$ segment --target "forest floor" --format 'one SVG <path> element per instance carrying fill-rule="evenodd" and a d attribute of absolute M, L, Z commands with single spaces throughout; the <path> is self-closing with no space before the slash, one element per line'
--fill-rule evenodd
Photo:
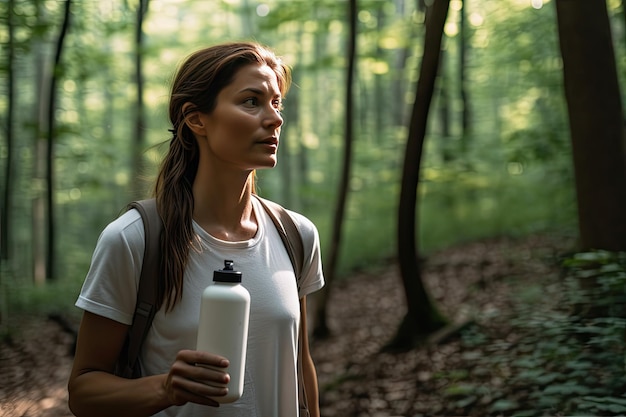
<path fill-rule="evenodd" d="M 319 374 L 321 411 L 324 417 L 449 415 L 538 415 L 527 411 L 530 402 L 536 411 L 538 401 L 549 401 L 541 407 L 554 415 L 560 415 L 559 400 L 546 394 L 540 398 L 525 390 L 518 373 L 531 370 L 528 363 L 535 351 L 531 343 L 542 343 L 531 337 L 525 342 L 524 337 L 512 324 L 522 311 L 545 311 L 555 308 L 562 293 L 560 259 L 574 246 L 571 237 L 550 235 L 536 235 L 520 239 L 499 238 L 463 244 L 434 254 L 424 262 L 424 279 L 427 287 L 442 312 L 454 324 L 462 324 L 453 333 L 439 336 L 419 348 L 400 353 L 381 353 L 381 349 L 393 336 L 405 312 L 402 284 L 395 267 L 376 273 L 362 273 L 334 285 L 328 308 L 329 326 L 333 334 L 327 339 L 314 341 L 312 351 Z M 74 328 L 79 324 L 48 317 L 28 317 L 20 319 L 18 332 L 0 344 L 0 417 L 59 417 L 72 416 L 67 407 L 66 383 L 72 359 L 71 354 L 74 338 L 64 327 Z M 547 387 L 558 382 L 558 377 L 550 378 L 548 373 L 543 381 Z"/>

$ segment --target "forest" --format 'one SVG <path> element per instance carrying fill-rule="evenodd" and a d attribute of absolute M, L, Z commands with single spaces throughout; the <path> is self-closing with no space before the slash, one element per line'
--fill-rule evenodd
<path fill-rule="evenodd" d="M 152 195 L 155 176 L 170 137 L 167 110 L 170 83 L 179 63 L 194 50 L 223 41 L 255 40 L 274 49 L 292 69 L 294 83 L 284 101 L 284 120 L 277 168 L 258 172 L 258 193 L 310 218 L 319 229 L 327 286 L 315 299 L 311 343 L 319 374 L 322 416 L 473 415 L 623 415 L 626 411 L 626 121 L 623 105 L 626 87 L 626 4 L 623 0 L 580 2 L 568 0 L 221 0 L 3 0 L 0 17 L 0 116 L 0 373 L 10 376 L 0 383 L 0 416 L 70 416 L 64 401 L 71 346 L 82 313 L 74 306 L 102 228 L 122 213 L 129 202 Z M 45 369 L 56 390 L 28 380 L 42 375 L 24 370 L 39 337 L 52 337 L 48 355 L 57 361 Z"/>

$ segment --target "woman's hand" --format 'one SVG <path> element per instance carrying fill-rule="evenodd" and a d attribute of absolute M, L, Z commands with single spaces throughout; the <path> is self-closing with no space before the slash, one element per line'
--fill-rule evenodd
<path fill-rule="evenodd" d="M 227 395 L 228 389 L 223 386 L 229 382 L 230 377 L 225 369 L 230 364 L 226 358 L 206 352 L 190 350 L 181 350 L 177 355 L 164 382 L 164 389 L 169 402 L 175 405 L 183 405 L 189 402 L 218 407 L 219 403 L 212 398 Z"/>
<path fill-rule="evenodd" d="M 225 370 L 229 362 L 223 357 L 205 352 L 187 350 L 179 352 L 168 373 L 133 379 L 126 379 L 113 375 L 116 362 L 125 340 L 128 330 L 128 326 L 92 313 L 85 312 L 81 323 L 72 373 L 68 382 L 69 405 L 74 415 L 81 417 L 137 417 L 150 416 L 173 405 L 180 405 L 191 402 L 213 406 L 219 406 L 213 398 L 225 395 L 228 390 L 222 386 L 231 379 Z"/>

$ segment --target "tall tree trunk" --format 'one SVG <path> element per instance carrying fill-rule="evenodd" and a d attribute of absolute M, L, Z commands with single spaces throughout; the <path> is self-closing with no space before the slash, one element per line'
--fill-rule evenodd
<path fill-rule="evenodd" d="M 61 30 L 57 41 L 50 85 L 48 108 L 47 133 L 46 166 L 46 180 L 47 184 L 46 191 L 47 235 L 47 244 L 46 263 L 47 279 L 53 279 L 56 277 L 55 256 L 55 244 L 56 238 L 55 234 L 54 173 L 54 153 L 55 119 L 56 103 L 57 91 L 56 90 L 57 82 L 61 74 L 61 60 L 65 38 L 69 27 L 70 21 L 71 0 L 65 2 L 64 16 Z"/>
<path fill-rule="evenodd" d="M 34 159 L 31 185 L 33 193 L 31 218 L 32 264 L 33 282 L 38 285 L 46 284 L 46 245 L 45 236 L 47 228 L 46 224 L 44 191 L 46 155 L 45 156 L 46 142 L 47 105 L 49 101 L 50 88 L 47 84 L 50 80 L 50 64 L 44 46 L 41 42 L 33 42 L 35 78 L 36 94 L 38 98 L 33 118 L 36 122 L 35 140 L 33 146 Z M 38 24 L 44 25 L 46 11 L 42 4 L 36 2 L 35 7 Z"/>
<path fill-rule="evenodd" d="M 422 280 L 417 241 L 418 230 L 416 219 L 417 195 L 422 151 L 425 138 L 429 110 L 435 86 L 444 27 L 449 7 L 449 0 L 435 0 L 427 10 L 426 27 L 423 54 L 409 129 L 409 135 L 405 151 L 398 217 L 398 253 L 401 275 L 407 301 L 407 312 L 395 336 L 385 348 L 392 350 L 410 349 L 419 343 L 428 335 L 444 326 L 446 321 L 430 298 Z"/>
<path fill-rule="evenodd" d="M 373 106 L 361 106 L 365 114 L 370 114 L 371 108 L 374 110 L 374 134 L 373 138 L 375 143 L 383 137 L 386 122 L 389 118 L 389 113 L 386 111 L 389 107 L 390 103 L 397 101 L 395 97 L 390 97 L 389 84 L 385 81 L 389 78 L 387 73 L 385 77 L 381 74 L 374 74 L 374 87 L 375 97 L 371 102 Z M 380 3 L 376 9 L 376 22 L 379 33 L 383 33 L 386 22 L 385 3 Z M 381 47 L 378 41 L 375 50 L 375 56 L 377 61 L 384 61 L 388 57 L 386 50 Z M 367 97 L 364 93 L 362 97 Z M 366 99 L 365 102 L 371 101 Z M 372 127 L 365 127 L 369 129 Z"/>
<path fill-rule="evenodd" d="M 441 155 L 444 162 L 449 162 L 453 160 L 456 153 L 452 151 L 451 140 L 451 125 L 450 93 L 447 87 L 448 84 L 447 79 L 448 78 L 446 70 L 446 56 L 445 49 L 442 48 L 440 57 L 440 61 L 438 70 L 440 82 L 439 87 L 439 99 L 438 108 L 439 122 L 441 126 L 441 135 L 442 139 L 440 145 L 442 150 Z"/>
<path fill-rule="evenodd" d="M 313 333 L 317 337 L 326 337 L 331 333 L 327 323 L 327 302 L 336 274 L 339 257 L 339 250 L 341 243 L 343 221 L 349 189 L 352 156 L 354 119 L 353 121 L 354 105 L 353 97 L 356 57 L 356 47 L 357 29 L 356 25 L 357 13 L 357 0 L 349 0 L 349 12 L 350 32 L 348 40 L 348 62 L 346 86 L 346 112 L 345 119 L 344 154 L 342 166 L 342 174 L 335 207 L 329 259 L 326 271 L 326 284 L 317 299 L 317 314 Z"/>
<path fill-rule="evenodd" d="M 140 0 L 136 12 L 135 43 L 135 77 L 137 98 L 135 120 L 135 128 L 132 151 L 132 169 L 133 173 L 132 178 L 137 179 L 141 178 L 143 171 L 143 152 L 145 144 L 145 113 L 143 97 L 144 84 L 143 73 L 144 37 L 143 27 L 143 23 L 148 10 L 149 0 Z M 138 193 L 143 195 L 144 189 L 132 189 L 131 192 L 134 195 Z M 137 184 L 134 180 L 132 183 Z"/>
<path fill-rule="evenodd" d="M 47 96 L 50 92 L 44 83 L 48 79 L 47 74 L 50 70 L 40 45 L 35 45 L 35 59 L 37 94 L 38 99 L 36 111 L 37 129 L 34 145 L 33 179 L 32 183 L 33 193 L 31 222 L 32 242 L 32 271 L 34 283 L 38 285 L 45 284 L 47 274 L 46 269 L 46 249 L 45 234 L 46 230 L 45 205 L 43 186 L 45 179 L 45 133 Z"/>
<path fill-rule="evenodd" d="M 0 209 L 0 332 L 6 333 L 9 321 L 9 312 L 7 300 L 8 293 L 7 288 L 8 277 L 10 277 L 8 265 L 12 252 L 9 248 L 12 243 L 12 234 L 9 229 L 10 225 L 9 219 L 12 211 L 14 168 L 13 161 L 14 157 L 13 128 L 15 109 L 15 76 L 14 67 L 15 63 L 14 10 L 15 0 L 9 0 L 7 7 L 7 76 L 7 116 L 5 124 L 6 144 L 6 161 L 2 194 L 3 198 Z"/>
<path fill-rule="evenodd" d="M 9 0 L 7 7 L 8 11 L 7 18 L 7 28 L 8 36 L 6 48 L 7 48 L 7 109 L 5 129 L 7 154 L 2 192 L 3 196 L 2 205 L 0 209 L 0 264 L 8 261 L 10 254 L 10 244 L 11 238 L 9 217 L 10 217 L 13 195 L 14 161 L 13 124 L 15 111 L 15 84 L 14 61 L 15 57 L 14 18 L 14 8 L 15 0 Z"/>
<path fill-rule="evenodd" d="M 601 249 L 626 252 L 626 222 L 624 218 L 626 211 L 626 173 L 624 153 L 624 137 L 622 107 L 609 20 L 605 1 L 584 1 L 556 0 L 556 6 L 560 46 L 563 59 L 563 71 L 566 101 L 568 106 L 577 197 L 581 249 Z"/>
<path fill-rule="evenodd" d="M 405 103 L 404 99 L 406 91 L 405 70 L 407 66 L 407 62 L 411 54 L 411 50 L 410 41 L 416 38 L 416 31 L 412 25 L 408 37 L 409 41 L 405 44 L 403 48 L 395 52 L 393 62 L 391 85 L 391 91 L 392 99 L 390 103 L 390 110 L 392 122 L 392 126 L 403 126 L 406 122 L 405 115 Z M 404 0 L 395 0 L 395 8 L 396 18 L 405 18 L 405 14 L 409 14 Z"/>
<path fill-rule="evenodd" d="M 461 4 L 460 15 L 459 46 L 459 75 L 460 87 L 461 109 L 461 124 L 462 132 L 461 137 L 463 150 L 467 149 L 467 143 L 468 137 L 471 133 L 471 111 L 469 95 L 467 85 L 466 68 L 467 70 L 467 44 L 468 46 L 467 13 L 466 7 L 467 0 L 463 0 Z"/>

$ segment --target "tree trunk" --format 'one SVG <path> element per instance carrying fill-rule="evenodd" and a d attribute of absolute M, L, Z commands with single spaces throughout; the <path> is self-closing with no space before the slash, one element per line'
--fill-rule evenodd
<path fill-rule="evenodd" d="M 448 78 L 446 68 L 446 54 L 443 48 L 440 53 L 440 59 L 438 71 L 438 78 L 440 79 L 439 90 L 438 110 L 441 138 L 440 144 L 441 148 L 441 155 L 443 163 L 450 163 L 454 158 L 457 152 L 453 152 L 451 144 L 452 140 L 451 133 L 451 104 L 450 93 L 447 87 L 448 83 Z"/>
<path fill-rule="evenodd" d="M 324 288 L 316 299 L 317 305 L 314 332 L 315 337 L 326 337 L 331 333 L 327 323 L 327 301 L 336 273 L 339 256 L 339 250 L 341 242 L 343 221 L 345 213 L 345 208 L 349 189 L 352 155 L 353 133 L 353 114 L 354 110 L 353 95 L 356 54 L 356 38 L 357 0 L 349 0 L 349 7 L 350 32 L 348 42 L 348 62 L 346 86 L 346 112 L 345 119 L 344 154 L 342 166 L 342 175 L 337 197 L 337 203 L 335 209 L 329 259 L 326 271 L 326 284 Z"/>
<path fill-rule="evenodd" d="M 60 63 L 62 55 L 65 37 L 69 28 L 70 20 L 71 0 L 65 2 L 64 16 L 61 30 L 57 41 L 53 68 L 51 76 L 48 107 L 47 134 L 46 165 L 46 180 L 47 184 L 46 191 L 47 235 L 46 267 L 47 279 L 53 279 L 56 277 L 55 256 L 55 228 L 54 179 L 54 148 L 55 126 L 56 99 L 57 95 L 56 86 L 61 74 L 61 67 Z"/>
<path fill-rule="evenodd" d="M 624 153 L 624 137 L 622 107 L 609 20 L 605 1 L 584 1 L 556 0 L 556 6 L 559 36 L 563 63 L 565 94 L 568 107 L 576 185 L 581 249 L 602 249 L 616 251 L 626 251 L 626 222 L 623 217 L 626 210 L 626 173 Z"/>
<path fill-rule="evenodd" d="M 141 178 L 143 167 L 143 151 L 145 144 L 145 114 L 143 96 L 144 85 L 143 72 L 144 37 L 143 28 L 143 24 L 148 8 L 149 0 L 140 0 L 137 6 L 136 17 L 137 18 L 135 30 L 135 77 L 137 97 L 135 121 L 135 132 L 133 140 L 132 157 L 132 167 L 133 173 L 132 178 L 137 179 Z M 131 189 L 132 195 L 139 194 L 143 194 L 145 190 L 139 189 Z M 138 183 L 133 180 L 132 184 Z"/>
<path fill-rule="evenodd" d="M 446 321 L 430 298 L 422 281 L 418 247 L 416 237 L 418 233 L 416 218 L 417 191 L 423 145 L 425 138 L 428 115 L 435 85 L 439 61 L 442 36 L 450 0 L 435 0 L 427 10 L 426 26 L 423 55 L 409 129 L 409 135 L 406 147 L 401 187 L 398 218 L 398 253 L 401 275 L 407 301 L 407 312 L 393 340 L 385 348 L 389 350 L 402 350 L 409 349 L 420 343 L 426 336 L 446 325 Z"/>
<path fill-rule="evenodd" d="M 31 227 L 32 255 L 32 272 L 33 280 L 36 285 L 41 285 L 45 284 L 47 274 L 46 269 L 46 244 L 45 233 L 47 229 L 45 214 L 44 185 L 45 181 L 46 161 L 45 155 L 46 145 L 45 141 L 46 135 L 46 106 L 49 101 L 50 87 L 45 83 L 50 80 L 49 74 L 50 70 L 48 61 L 41 44 L 34 44 L 35 56 L 34 62 L 35 72 L 35 83 L 39 99 L 36 104 L 36 113 L 34 117 L 36 121 L 36 135 L 34 143 L 34 152 L 33 171 L 31 184 L 33 197 L 32 202 Z"/>
<path fill-rule="evenodd" d="M 15 57 L 14 32 L 14 6 L 15 0 L 9 0 L 7 7 L 8 11 L 7 16 L 7 28 L 8 36 L 6 48 L 7 48 L 7 111 L 5 128 L 6 140 L 6 162 L 2 192 L 3 198 L 0 210 L 0 264 L 8 261 L 10 254 L 10 242 L 11 238 L 9 217 L 10 217 L 13 194 L 14 162 L 13 124 L 15 111 L 15 83 L 14 62 Z"/>
<path fill-rule="evenodd" d="M 467 21 L 466 0 L 461 2 L 460 17 L 459 44 L 459 77 L 460 85 L 461 111 L 461 123 L 462 133 L 461 137 L 463 150 L 467 149 L 467 143 L 468 137 L 471 133 L 471 114 L 470 101 L 467 86 L 466 67 L 467 69 L 467 47 L 468 41 Z"/>
<path fill-rule="evenodd" d="M 15 0 L 9 0 L 7 7 L 7 87 L 7 112 L 5 133 L 6 137 L 6 161 L 2 194 L 3 198 L 0 209 L 0 332 L 7 334 L 9 319 L 7 278 L 11 276 L 8 265 L 11 255 L 10 244 L 12 244 L 12 234 L 9 229 L 10 225 L 9 218 L 12 212 L 14 168 L 13 161 L 14 156 L 13 125 L 15 110 L 15 78 L 14 65 L 15 53 L 14 8 Z"/>
<path fill-rule="evenodd" d="M 384 137 L 385 126 L 385 122 L 390 115 L 386 111 L 392 101 L 390 97 L 388 85 L 385 78 L 380 74 L 374 74 L 374 86 L 375 96 L 372 101 L 374 112 L 374 144 L 380 138 Z M 386 21 L 385 17 L 384 2 L 376 7 L 376 20 L 379 33 L 383 33 Z M 386 52 L 378 43 L 375 50 L 375 55 L 377 60 L 385 60 L 386 56 Z M 370 112 L 369 106 L 361 106 L 366 114 Z M 371 100 L 364 100 L 368 102 Z M 367 127 L 367 129 L 372 127 Z"/>
<path fill-rule="evenodd" d="M 392 99 L 389 106 L 391 115 L 392 126 L 403 126 L 406 122 L 405 102 L 404 98 L 406 93 L 405 68 L 407 67 L 407 62 L 411 54 L 411 41 L 417 37 L 417 31 L 415 25 L 410 27 L 407 41 L 403 48 L 399 49 L 394 53 L 392 75 L 390 88 Z M 395 9 L 396 17 L 404 17 L 406 10 L 406 3 L 401 0 L 395 0 Z"/>

